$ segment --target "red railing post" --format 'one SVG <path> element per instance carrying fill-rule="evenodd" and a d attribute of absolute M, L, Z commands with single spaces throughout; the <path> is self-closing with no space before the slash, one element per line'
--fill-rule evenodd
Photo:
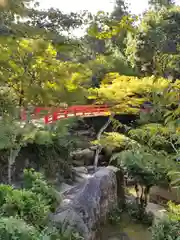
<path fill-rule="evenodd" d="M 47 124 L 49 123 L 49 115 L 45 115 L 47 116 L 44 116 L 44 123 Z"/>
<path fill-rule="evenodd" d="M 21 120 L 24 121 L 26 120 L 26 112 L 24 108 L 21 108 L 20 113 Z"/>
<path fill-rule="evenodd" d="M 58 120 L 58 111 L 56 109 L 56 111 L 52 113 L 52 120 L 53 122 Z"/>

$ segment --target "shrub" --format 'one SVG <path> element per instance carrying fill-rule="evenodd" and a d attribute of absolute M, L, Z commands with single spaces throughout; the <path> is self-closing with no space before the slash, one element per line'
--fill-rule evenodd
<path fill-rule="evenodd" d="M 47 205 L 50 205 L 50 210 L 53 211 L 58 205 L 60 201 L 60 195 L 59 197 L 55 189 L 50 185 L 47 182 L 44 178 L 44 176 L 40 173 L 36 172 L 32 169 L 28 169 L 24 170 L 24 188 L 29 189 L 34 193 L 36 194 L 40 194 L 42 197 L 45 202 L 46 200 Z"/>
<path fill-rule="evenodd" d="M 68 228 L 63 229 L 65 228 L 62 226 L 61 228 L 57 228 L 53 227 L 54 228 L 48 228 L 43 231 L 40 235 L 39 240 L 43 240 L 45 239 L 50 240 L 54 239 L 52 240 L 84 240 L 84 238 L 80 236 L 81 235 L 72 229 Z"/>
<path fill-rule="evenodd" d="M 14 189 L 10 186 L 6 185 L 0 185 L 0 216 L 2 217 L 0 223 L 0 239 L 23 240 L 45 240 L 43 239 L 52 240 L 68 240 L 70 239 L 75 240 L 80 239 L 77 234 L 73 232 L 71 233 L 66 231 L 62 233 L 61 229 L 53 229 L 53 231 L 46 231 L 46 227 L 48 222 L 48 213 L 56 207 L 59 202 L 57 195 L 56 190 L 48 184 L 41 173 L 37 173 L 32 169 L 24 171 L 24 189 Z M 13 225 L 14 221 L 17 223 Z"/>
<path fill-rule="evenodd" d="M 49 228 L 45 228 L 43 231 L 39 232 L 36 228 L 31 225 L 28 224 L 23 220 L 16 217 L 4 217 L 0 219 L 0 239 L 9 240 L 60 240 L 85 240 L 79 234 L 74 231 L 65 229 Z"/>
<path fill-rule="evenodd" d="M 153 224 L 152 231 L 152 240 L 179 240 L 180 238 L 180 222 L 178 221 L 171 220 L 167 218 L 168 219 L 164 219 L 157 221 Z"/>
<path fill-rule="evenodd" d="M 45 180 L 42 174 L 38 173 L 31 169 L 32 170 L 24 170 L 24 189 L 19 189 L 21 190 L 14 189 L 10 186 L 6 185 L 0 185 L 0 202 L 1 206 L 0 209 L 1 215 L 6 217 L 13 216 L 13 217 L 17 216 L 21 218 L 29 224 L 31 224 L 41 229 L 46 225 L 47 221 L 47 217 L 50 211 L 55 209 L 58 203 L 59 203 L 55 189 L 48 184 Z"/>
<path fill-rule="evenodd" d="M 43 227 L 46 223 L 47 216 L 50 210 L 50 208 L 44 200 L 40 194 L 36 194 L 30 191 L 22 189 L 23 190 L 13 190 L 11 194 L 6 195 L 5 200 L 4 198 L 4 203 L 1 207 L 1 211 L 3 215 L 7 217 L 10 216 L 18 216 L 20 217 L 28 223 L 38 227 Z"/>
<path fill-rule="evenodd" d="M 180 222 L 180 204 L 178 204 L 178 205 L 170 201 L 169 203 L 168 201 L 168 209 L 169 207 L 168 211 L 168 215 L 171 220 L 178 221 Z"/>
<path fill-rule="evenodd" d="M 179 240 L 180 238 L 180 205 L 177 205 L 169 201 L 168 206 L 169 207 L 167 217 L 155 222 L 152 227 L 152 240 Z"/>
<path fill-rule="evenodd" d="M 152 214 L 151 213 L 147 213 L 145 209 L 146 208 L 138 205 L 139 204 L 133 203 L 127 203 L 126 208 L 128 213 L 132 219 L 133 220 L 149 226 L 152 226 L 153 218 L 154 218 Z"/>
<path fill-rule="evenodd" d="M 18 218 L 10 217 L 9 218 L 3 217 L 4 218 L 0 218 L 0 239 L 9 240 L 7 239 L 16 240 L 38 240 L 38 235 L 39 235 L 36 229 L 33 227 L 27 224 L 22 220 Z"/>
<path fill-rule="evenodd" d="M 118 208 L 115 208 L 110 212 L 108 217 L 109 223 L 115 225 L 120 223 L 121 219 L 121 215 L 123 210 L 117 207 Z"/>
<path fill-rule="evenodd" d="M 5 200 L 8 195 L 12 195 L 13 188 L 9 185 L 0 184 L 0 206 L 2 206 L 5 202 Z"/>

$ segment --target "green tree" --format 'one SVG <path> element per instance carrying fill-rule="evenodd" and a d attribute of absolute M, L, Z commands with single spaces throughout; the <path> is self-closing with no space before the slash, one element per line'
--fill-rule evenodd
<path fill-rule="evenodd" d="M 39 38 L 43 39 L 53 40 L 53 43 L 61 47 L 65 45 L 65 41 L 67 43 L 68 38 L 64 36 L 64 32 L 68 32 L 72 29 L 81 26 L 83 23 L 83 17 L 81 14 L 75 13 L 66 14 L 62 13 L 59 9 L 53 9 L 53 8 L 45 10 L 41 10 L 40 6 L 39 1 L 33 0 L 19 0 L 15 1 L 7 0 L 3 0 L 3 4 L 0 5 L 0 30 L 1 42 L 4 36 L 5 39 L 10 36 L 14 38 L 25 37 L 35 38 L 35 39 Z"/>
<path fill-rule="evenodd" d="M 124 169 L 129 175 L 135 179 L 135 187 L 137 194 L 137 202 L 142 207 L 146 206 L 148 202 L 148 197 L 151 187 L 158 184 L 162 184 L 169 185 L 170 181 L 168 173 L 172 170 L 179 170 L 179 165 L 175 162 L 179 156 L 179 152 L 176 151 L 179 147 L 180 142 L 179 127 L 176 123 L 179 118 L 179 98 L 176 96 L 180 86 L 178 80 L 174 83 L 170 84 L 168 80 L 162 78 L 148 77 L 138 79 L 134 77 L 120 76 L 117 74 L 109 74 L 104 80 L 99 89 L 93 90 L 95 99 L 99 102 L 108 104 L 112 106 L 111 111 L 115 114 L 125 114 L 132 113 L 139 117 L 135 127 L 117 125 L 117 129 L 123 130 L 123 134 L 117 133 L 109 133 L 104 135 L 96 142 L 102 146 L 109 147 L 116 150 L 117 153 L 112 157 L 112 161 L 116 161 L 118 165 Z M 146 102 L 151 103 L 150 111 L 142 112 L 142 104 Z M 141 187 L 141 192 L 139 189 L 139 184 Z"/>
<path fill-rule="evenodd" d="M 140 71 L 142 75 L 150 75 L 154 74 L 165 77 L 170 77 L 174 79 L 179 79 L 179 26 L 180 7 L 176 6 L 174 7 L 162 9 L 158 11 L 148 11 L 143 17 L 140 24 L 137 29 L 136 33 L 130 34 L 128 35 L 127 48 L 126 52 L 128 59 L 131 63 L 133 67 L 138 69 L 139 73 Z"/>
<path fill-rule="evenodd" d="M 33 10 L 31 9 L 37 6 L 37 2 L 33 0 L 19 0 L 15 1 L 9 0 L 3 0 L 3 4 L 0 5 L 0 33 L 1 37 L 6 36 L 4 37 L 10 36 L 10 35 L 14 37 L 17 36 L 25 36 L 30 30 L 31 34 L 32 32 L 22 21 L 22 19 L 28 17 L 28 12 Z"/>
<path fill-rule="evenodd" d="M 16 105 L 20 107 L 22 106 L 27 107 L 28 104 L 31 104 L 45 106 L 55 105 L 61 102 L 66 102 L 68 99 L 68 103 L 73 101 L 76 102 L 83 100 L 85 97 L 85 87 L 88 83 L 88 79 L 91 74 L 86 68 L 79 64 L 68 62 L 64 62 L 57 60 L 57 53 L 54 47 L 49 42 L 45 42 L 41 40 L 34 40 L 22 39 L 24 40 L 10 41 L 8 47 L 5 45 L 1 45 L 2 58 L 0 60 L 1 64 L 0 69 L 0 78 L 2 86 L 10 88 L 14 93 L 17 101 Z"/>
<path fill-rule="evenodd" d="M 125 56 L 123 53 L 123 48 L 124 48 L 121 44 L 117 46 L 113 41 L 124 31 L 128 32 L 133 30 L 131 24 L 133 21 L 133 19 L 127 18 L 125 16 L 120 20 L 116 20 L 111 16 L 103 12 L 99 12 L 96 16 L 93 17 L 91 24 L 87 31 L 87 33 L 80 41 L 79 47 L 74 49 L 74 54 L 72 57 L 78 62 L 84 63 L 87 67 L 92 70 L 92 86 L 97 87 L 106 74 L 110 72 L 118 72 L 125 75 L 136 75 L 137 73 L 135 72 L 127 61 Z"/>
<path fill-rule="evenodd" d="M 158 10 L 163 7 L 170 7 L 175 4 L 175 1 L 173 0 L 149 0 L 148 2 L 150 6 L 151 7 L 155 9 L 156 10 Z"/>
<path fill-rule="evenodd" d="M 116 0 L 115 3 L 114 9 L 112 13 L 112 17 L 117 20 L 121 20 L 123 16 L 127 15 L 128 13 L 128 6 L 126 1 L 124 0 Z"/>
<path fill-rule="evenodd" d="M 72 13 L 68 14 L 63 13 L 58 9 L 51 8 L 47 10 L 45 10 L 33 9 L 33 11 L 29 11 L 28 15 L 29 21 L 28 23 L 35 27 L 39 28 L 43 28 L 49 31 L 50 32 L 54 32 L 58 36 L 60 32 L 64 31 L 68 31 L 74 28 L 77 28 L 83 24 L 83 18 L 80 14 L 71 12 Z"/>
<path fill-rule="evenodd" d="M 89 78 L 91 75 L 91 71 L 81 64 L 61 61 L 57 59 L 57 52 L 51 43 L 42 40 L 26 39 L 21 39 L 15 40 L 8 37 L 8 42 L 0 45 L 1 50 L 0 69 L 1 93 L 0 92 L 1 106 L 0 104 L 1 118 L 0 122 L 1 128 L 1 149 L 7 149 L 9 153 L 8 158 L 8 182 L 11 183 L 12 177 L 12 169 L 16 159 L 22 147 L 26 146 L 29 141 L 37 140 L 37 127 L 33 125 L 29 118 L 24 124 L 19 123 L 19 114 L 22 108 L 27 109 L 30 116 L 35 106 L 57 106 L 63 102 L 67 104 L 76 104 L 86 102 L 86 94 L 89 82 Z M 40 145 L 42 142 L 47 143 L 52 142 L 52 138 L 46 135 L 46 137 L 41 138 Z"/>

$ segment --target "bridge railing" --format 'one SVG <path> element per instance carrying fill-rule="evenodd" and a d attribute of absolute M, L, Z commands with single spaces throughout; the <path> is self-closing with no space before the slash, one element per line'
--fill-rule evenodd
<path fill-rule="evenodd" d="M 60 119 L 62 119 L 72 117 L 86 117 L 91 116 L 108 115 L 110 111 L 107 105 L 78 105 L 76 106 L 71 106 L 66 108 L 62 108 L 42 107 L 35 107 L 31 114 L 31 119 L 37 119 L 44 118 L 44 123 L 46 124 L 54 122 Z M 21 120 L 26 120 L 27 118 L 27 114 L 26 110 L 23 110 L 21 113 Z"/>

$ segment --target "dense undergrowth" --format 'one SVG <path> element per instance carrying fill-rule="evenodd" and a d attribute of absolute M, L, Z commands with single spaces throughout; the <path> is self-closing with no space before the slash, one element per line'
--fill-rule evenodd
<path fill-rule="evenodd" d="M 56 208 L 60 205 L 61 198 L 58 192 L 49 184 L 47 182 L 42 174 L 36 172 L 32 169 L 24 170 L 24 183 L 23 188 L 19 189 L 13 189 L 13 187 L 8 185 L 0 185 L 0 227 L 0 239 L 23 240 L 27 239 L 30 240 L 42 240 L 46 239 L 53 240 L 57 240 L 61 239 L 66 240 L 70 239 L 75 240 L 80 239 L 80 236 L 72 230 L 67 231 L 64 227 L 55 228 L 49 221 L 49 214 L 54 212 Z"/>
<path fill-rule="evenodd" d="M 119 206 L 109 213 L 108 220 L 111 225 L 115 225 L 120 227 L 123 223 L 124 215 L 128 216 L 129 221 L 134 223 L 141 224 L 148 228 L 151 233 L 152 239 L 153 240 L 178 240 L 180 232 L 179 233 L 180 227 L 180 205 L 175 205 L 174 203 L 170 202 L 169 201 L 168 206 L 166 214 L 163 218 L 157 219 L 155 219 L 152 213 L 148 213 L 143 209 L 138 207 L 136 203 L 132 203 L 127 202 L 125 206 Z"/>
<path fill-rule="evenodd" d="M 71 177 L 71 163 L 70 153 L 80 145 L 83 141 L 79 138 L 72 134 L 72 130 L 77 124 L 77 120 L 72 119 L 68 120 L 65 120 L 50 126 L 50 128 L 46 126 L 34 127 L 36 126 L 28 126 L 22 132 L 18 125 L 16 126 L 18 130 L 16 138 L 17 138 L 17 144 L 19 151 L 14 163 L 12 163 L 12 172 L 11 177 L 14 182 L 23 180 L 21 178 L 23 168 L 30 168 L 32 167 L 38 171 L 43 171 L 46 177 L 53 180 L 57 182 L 62 182 L 63 180 Z M 8 164 L 7 160 L 9 156 L 10 144 L 6 145 L 5 141 L 0 148 L 1 148 L 0 164 L 1 168 L 0 175 L 0 180 L 5 183 L 8 181 Z M 3 126 L 4 130 L 4 134 L 7 135 L 7 141 L 11 141 L 11 136 L 9 136 L 9 130 L 8 126 Z M 0 125 L 4 125 L 1 121 Z"/>

